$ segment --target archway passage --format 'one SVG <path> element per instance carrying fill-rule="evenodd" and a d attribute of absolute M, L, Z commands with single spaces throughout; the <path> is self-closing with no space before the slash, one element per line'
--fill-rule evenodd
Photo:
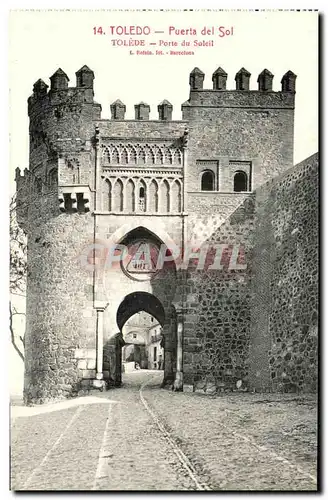
<path fill-rule="evenodd" d="M 122 362 L 131 362 L 126 359 L 122 360 L 122 347 L 128 344 L 125 339 L 128 329 L 134 321 L 133 316 L 140 314 L 148 315 L 154 318 L 149 330 L 147 325 L 142 326 L 147 329 L 147 341 L 144 345 L 149 360 L 149 348 L 152 353 L 149 369 L 164 370 L 163 381 L 173 380 L 174 376 L 176 353 L 176 335 L 175 312 L 172 306 L 175 297 L 177 284 L 177 273 L 175 261 L 172 257 L 177 249 L 177 245 L 173 241 L 164 231 L 147 222 L 151 229 L 144 226 L 139 226 L 131 228 L 125 227 L 112 236 L 113 244 L 125 245 L 129 251 L 126 260 L 121 262 L 122 277 L 117 272 L 117 277 L 121 282 L 118 290 L 115 284 L 115 280 L 108 280 L 106 285 L 111 308 L 108 320 L 109 340 L 104 349 L 104 359 L 109 370 L 109 377 L 117 385 L 121 385 Z M 165 246 L 167 259 L 161 268 L 157 269 L 159 251 L 163 252 L 163 246 Z M 118 332 L 115 336 L 110 334 L 114 329 Z M 137 337 L 131 340 L 136 345 Z M 143 346 L 132 349 L 143 350 Z M 138 280 L 143 282 L 139 288 Z M 124 349 L 123 354 L 130 350 Z"/>
<path fill-rule="evenodd" d="M 165 311 L 163 306 L 159 299 L 150 293 L 138 291 L 131 293 L 124 298 L 117 311 L 117 324 L 124 339 L 123 344 L 116 344 L 116 371 L 115 380 L 121 381 L 122 368 L 130 370 L 134 368 L 147 368 L 150 360 L 150 369 L 164 369 L 163 347 L 161 331 L 165 321 Z M 143 339 L 139 338 L 138 333 L 131 331 L 127 336 L 124 330 L 129 322 L 140 315 L 140 313 L 149 318 L 147 323 L 145 316 L 138 326 L 141 327 L 139 334 L 142 333 Z M 131 337 L 130 333 L 135 333 Z M 127 338 L 129 334 L 131 338 Z"/>
<path fill-rule="evenodd" d="M 129 373 L 139 369 L 148 370 L 163 370 L 164 366 L 164 352 L 162 328 L 157 319 L 144 311 L 140 311 L 128 319 L 123 328 L 122 334 L 125 344 L 122 349 L 122 373 Z"/>
<path fill-rule="evenodd" d="M 125 297 L 119 307 L 117 311 L 117 324 L 120 330 L 121 330 L 128 319 L 135 314 L 141 311 L 143 311 L 149 314 L 157 319 L 159 323 L 163 326 L 165 321 L 165 312 L 163 307 L 160 301 L 153 295 L 149 293 L 145 292 L 133 292 Z"/>

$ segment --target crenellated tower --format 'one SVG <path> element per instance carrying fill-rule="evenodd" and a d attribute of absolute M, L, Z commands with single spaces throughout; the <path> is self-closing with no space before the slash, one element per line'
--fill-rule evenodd
<path fill-rule="evenodd" d="M 205 169 L 213 174 L 212 191 L 224 193 L 234 192 L 233 178 L 237 171 L 243 171 L 247 176 L 246 188 L 241 191 L 251 191 L 265 182 L 293 165 L 293 149 L 295 86 L 296 75 L 290 71 L 283 76 L 280 91 L 273 91 L 273 83 L 274 75 L 265 68 L 258 76 L 258 90 L 251 89 L 251 73 L 243 67 L 235 74 L 235 88 L 230 90 L 227 86 L 228 75 L 220 66 L 212 75 L 213 89 L 204 88 L 205 74 L 197 67 L 190 74 L 190 91 L 189 98 L 182 106 L 182 117 L 189 122 L 189 136 L 188 170 L 191 177 L 187 191 L 198 192 L 200 187 L 199 176 Z"/>
<path fill-rule="evenodd" d="M 93 80 L 95 75 L 87 66 L 83 66 L 76 74 L 76 87 L 69 87 L 69 78 L 60 67 L 50 78 L 51 83 L 50 88 L 40 79 L 33 85 L 33 93 L 28 100 L 28 112 L 30 120 L 30 169 L 32 186 L 36 194 L 44 197 L 57 192 L 60 210 L 86 212 L 90 210 L 91 193 L 94 186 L 94 177 L 92 173 L 93 156 L 91 144 L 93 121 L 100 118 L 101 106 L 94 102 Z"/>
<path fill-rule="evenodd" d="M 76 385 L 79 372 L 67 369 L 73 366 L 75 347 L 86 345 L 87 331 L 94 328 L 92 317 L 92 276 L 81 273 L 77 262 L 80 240 L 93 241 L 93 221 L 90 211 L 94 203 L 95 177 L 95 155 L 92 143 L 94 132 L 94 121 L 100 118 L 101 106 L 94 101 L 93 73 L 86 65 L 76 72 L 76 87 L 69 87 L 69 78 L 60 67 L 50 78 L 50 88 L 41 78 L 33 85 L 33 94 L 28 98 L 29 132 L 30 137 L 29 158 L 29 169 L 25 169 L 23 176 L 16 170 L 18 220 L 28 234 L 27 321 L 25 341 L 25 396 L 27 401 L 35 400 L 44 401 L 51 392 L 52 399 L 67 394 Z M 87 310 L 90 302 L 89 325 L 86 325 L 81 310 Z M 40 345 L 47 346 L 45 352 L 39 353 Z M 63 376 L 63 365 L 67 368 Z"/>

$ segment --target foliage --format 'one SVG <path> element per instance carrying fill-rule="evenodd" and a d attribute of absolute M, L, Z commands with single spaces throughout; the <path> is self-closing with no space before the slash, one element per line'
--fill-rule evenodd
<path fill-rule="evenodd" d="M 19 227 L 17 220 L 17 214 L 16 193 L 10 200 L 9 214 L 10 216 L 10 225 L 9 229 L 10 233 L 10 291 L 11 297 L 18 295 L 24 296 L 26 289 L 27 257 L 27 238 L 25 233 L 21 227 Z M 11 341 L 16 351 L 22 360 L 24 360 L 23 348 L 24 344 L 24 339 L 15 333 L 14 322 L 13 320 L 15 315 L 25 315 L 25 312 L 19 312 L 13 304 L 11 299 L 9 303 L 9 325 L 11 336 Z"/>

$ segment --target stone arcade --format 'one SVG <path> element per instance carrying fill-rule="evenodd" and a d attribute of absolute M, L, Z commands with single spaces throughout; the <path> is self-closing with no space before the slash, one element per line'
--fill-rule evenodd
<path fill-rule="evenodd" d="M 111 119 L 101 119 L 101 106 L 94 101 L 94 73 L 85 65 L 76 74 L 76 87 L 69 87 L 67 74 L 59 68 L 51 78 L 51 88 L 39 78 L 27 103 L 30 122 L 30 164 L 23 174 L 16 172 L 19 222 L 28 234 L 27 321 L 25 341 L 25 402 L 40 403 L 74 395 L 86 388 L 119 385 L 121 380 L 122 327 L 133 314 L 143 310 L 156 318 L 162 327 L 164 351 L 164 385 L 173 385 L 174 389 L 210 392 L 228 390 L 287 391 L 312 391 L 316 389 L 317 369 L 317 231 L 318 161 L 316 155 L 293 167 L 294 100 L 296 75 L 289 71 L 281 78 L 281 91 L 272 91 L 273 75 L 266 69 L 258 77 L 258 90 L 250 90 L 250 74 L 244 67 L 235 75 L 235 90 L 226 90 L 227 74 L 221 67 L 212 74 L 213 89 L 203 89 L 204 73 L 196 67 L 191 73 L 189 99 L 182 104 L 182 120 L 172 121 L 172 105 L 165 99 L 158 106 L 158 120 L 150 119 L 150 106 L 143 102 L 135 105 L 135 120 L 125 120 L 126 106 L 119 99 L 110 105 Z M 157 274 L 121 266 L 109 269 L 102 265 L 102 251 L 112 245 L 121 244 L 133 249 L 143 242 L 149 242 L 155 250 L 164 244 L 170 249 L 177 247 L 227 244 L 244 250 L 239 254 L 240 269 L 231 269 L 223 265 L 223 270 L 196 269 L 192 261 L 188 269 L 180 269 L 172 258 Z M 80 258 L 86 248 L 91 248 L 90 265 L 83 266 Z"/>

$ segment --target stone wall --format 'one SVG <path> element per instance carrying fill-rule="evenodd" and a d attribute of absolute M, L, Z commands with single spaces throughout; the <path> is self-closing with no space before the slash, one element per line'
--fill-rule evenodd
<path fill-rule="evenodd" d="M 28 257 L 27 284 L 27 318 L 25 338 L 25 370 L 24 395 L 27 402 L 41 403 L 77 394 L 83 387 L 81 380 L 92 378 L 95 366 L 95 330 L 96 320 L 93 308 L 92 275 L 81 265 L 79 247 L 92 235 L 93 223 L 90 214 L 63 214 L 59 213 L 57 193 L 51 195 L 43 196 L 28 205 Z"/>
<path fill-rule="evenodd" d="M 254 270 L 250 362 L 250 384 L 259 390 L 265 388 L 275 391 L 315 391 L 317 386 L 318 298 L 318 253 L 319 249 L 318 228 L 318 198 L 319 194 L 318 175 L 318 155 L 316 154 L 289 170 L 282 176 L 268 183 L 256 192 L 256 223 L 254 235 L 254 249 L 253 266 Z"/>
<path fill-rule="evenodd" d="M 217 161 L 219 165 L 219 186 L 221 172 L 229 168 L 229 162 L 242 161 L 252 163 L 252 189 L 256 188 L 273 177 L 293 166 L 294 101 L 294 93 L 274 92 L 264 93 L 256 91 L 217 91 L 199 90 L 190 92 L 190 98 L 182 107 L 184 119 L 188 120 L 189 136 L 187 192 L 200 191 L 199 172 L 197 160 Z"/>
<path fill-rule="evenodd" d="M 248 196 L 206 240 L 205 244 L 209 244 L 209 253 L 212 249 L 217 249 L 220 244 L 227 244 L 227 250 L 223 253 L 221 261 L 222 269 L 208 269 L 213 262 L 213 257 L 209 257 L 204 271 L 189 268 L 187 280 L 187 308 L 185 317 L 184 356 L 184 365 L 185 383 L 194 385 L 194 389 L 202 391 L 231 390 L 236 388 L 236 382 L 241 379 L 243 388 L 247 387 L 248 381 L 248 365 L 251 311 L 252 240 L 252 236 L 254 217 L 254 200 L 252 196 Z M 241 269 L 232 269 L 232 252 L 233 248 L 238 250 L 237 262 Z"/>
<path fill-rule="evenodd" d="M 157 140 L 166 139 L 177 139 L 182 138 L 185 128 L 188 124 L 186 121 L 171 121 L 149 120 L 142 121 L 138 120 L 105 120 L 105 119 L 96 122 L 99 127 L 100 133 L 106 140 L 113 137 L 116 138 L 131 138 L 148 140 L 151 139 Z"/>
<path fill-rule="evenodd" d="M 101 105 L 94 102 L 92 88 L 65 88 L 66 76 L 59 71 L 48 93 L 43 83 L 37 83 L 28 104 L 30 123 L 30 169 L 21 177 L 17 171 L 18 203 L 18 219 L 28 233 L 27 329 L 25 341 L 25 399 L 30 402 L 42 402 L 75 394 L 95 376 L 96 340 L 96 303 L 109 304 L 104 313 L 104 374 L 119 384 L 117 344 L 121 343 L 116 313 L 127 295 L 138 292 L 150 293 L 163 305 L 166 320 L 161 320 L 165 344 L 165 377 L 172 379 L 176 363 L 176 319 L 174 306 L 185 305 L 184 370 L 186 384 L 193 384 L 197 390 L 230 390 L 238 387 L 242 390 L 253 387 L 268 390 L 307 390 L 314 388 L 317 303 L 315 299 L 317 272 L 315 223 L 316 209 L 315 157 L 292 169 L 293 151 L 294 92 L 223 91 L 191 90 L 189 100 L 182 107 L 183 121 L 101 119 Z M 98 131 L 100 150 L 111 144 L 132 143 L 154 147 L 175 148 L 180 153 L 176 166 L 168 153 L 165 162 L 155 160 L 145 166 L 149 183 L 156 168 L 158 176 L 166 179 L 173 172 L 185 197 L 183 206 L 176 203 L 180 194 L 172 188 L 167 206 L 156 214 L 156 202 L 151 201 L 145 214 L 130 208 L 131 191 L 124 192 L 128 203 L 117 212 L 108 207 L 93 205 L 96 165 L 95 142 L 96 126 Z M 168 266 L 151 281 L 140 282 L 131 279 L 119 269 L 93 273 L 80 256 L 90 255 L 90 247 L 95 241 L 104 247 L 121 242 L 135 230 L 151 241 L 182 249 L 188 242 L 213 246 L 223 244 L 230 245 L 223 257 L 224 269 L 196 271 L 193 262 L 187 272 Z M 138 174 L 130 169 L 129 159 L 114 163 L 103 158 L 98 176 L 106 177 L 117 168 L 119 175 L 139 179 Z M 254 193 L 233 193 L 233 176 L 236 169 L 246 169 Z M 200 192 L 200 178 L 209 161 L 215 177 L 215 192 Z M 238 270 L 229 268 L 229 258 L 236 247 L 241 248 Z M 64 87 L 56 90 L 56 78 L 61 79 Z M 97 187 L 100 199 L 103 188 L 99 177 Z M 277 179 L 260 187 L 271 178 Z"/>
<path fill-rule="evenodd" d="M 229 250 L 222 258 L 223 269 L 200 271 L 190 268 L 186 280 L 187 300 L 185 317 L 184 362 L 185 383 L 193 385 L 196 391 L 212 392 L 231 389 L 267 391 L 316 391 L 317 371 L 318 268 L 318 155 L 313 156 L 270 181 L 250 195 L 240 198 L 235 210 L 227 212 L 226 221 L 216 221 L 217 227 L 204 243 L 211 245 L 222 243 L 240 247 L 238 262 L 246 264 L 246 269 L 230 270 L 228 266 Z M 214 199 L 214 193 L 209 199 Z"/>
<path fill-rule="evenodd" d="M 201 243 L 208 238 L 209 234 L 213 233 L 240 207 L 242 207 L 245 201 L 251 195 L 243 193 L 222 193 L 210 192 L 188 193 L 188 208 L 187 224 L 188 242 L 196 242 Z"/>
<path fill-rule="evenodd" d="M 178 277 L 174 266 L 169 263 L 150 281 L 137 281 L 133 280 L 123 272 L 119 265 L 107 267 L 104 260 L 105 267 L 100 266 L 97 272 L 96 299 L 109 304 L 104 313 L 104 346 L 111 346 L 112 338 L 119 330 L 117 322 L 117 312 L 125 297 L 133 293 L 142 292 L 151 294 L 159 300 L 165 310 L 165 321 L 163 325 L 163 330 L 166 337 L 166 352 L 167 372 L 172 372 L 173 367 L 170 352 L 174 351 L 174 333 L 172 325 L 172 310 L 171 305 L 176 299 L 177 295 Z M 152 241 L 158 245 L 164 243 L 171 249 L 171 242 L 180 249 L 182 238 L 182 221 L 181 216 L 161 216 L 156 217 L 148 215 L 142 216 L 129 216 L 121 214 L 123 216 L 111 215 L 97 215 L 97 229 L 96 238 L 106 250 L 114 243 L 124 243 L 130 234 L 137 230 L 140 238 Z M 104 361 L 107 370 L 108 355 L 106 354 Z M 155 315 L 151 310 L 146 310 L 150 314 Z"/>
<path fill-rule="evenodd" d="M 18 179 L 17 187 L 24 206 L 19 206 L 21 222 L 28 234 L 27 317 L 25 340 L 25 367 L 24 396 L 27 403 L 41 403 L 75 395 L 90 384 L 90 379 L 95 377 L 96 346 L 95 341 L 96 315 L 93 306 L 93 276 L 81 262 L 81 249 L 92 241 L 94 222 L 85 206 L 63 213 L 64 201 L 61 185 L 82 184 L 93 186 L 93 176 L 94 151 L 91 145 L 91 138 L 94 133 L 93 120 L 100 117 L 101 106 L 93 102 L 93 92 L 89 89 L 75 89 L 35 93 L 28 100 L 30 124 L 30 146 L 29 171 L 25 172 L 26 180 Z M 85 190 L 77 188 L 78 193 Z"/>

